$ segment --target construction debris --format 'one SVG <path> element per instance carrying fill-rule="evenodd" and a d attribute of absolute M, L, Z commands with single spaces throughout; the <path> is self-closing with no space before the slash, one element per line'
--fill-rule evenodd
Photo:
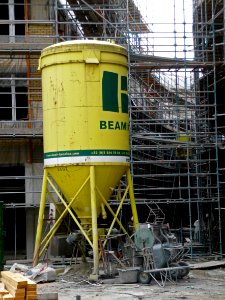
<path fill-rule="evenodd" d="M 56 271 L 55 269 L 50 267 L 46 264 L 38 264 L 36 267 L 30 268 L 27 266 L 20 264 L 14 263 L 10 270 L 12 273 L 18 272 L 37 283 L 40 282 L 46 282 L 55 281 L 56 277 Z"/>

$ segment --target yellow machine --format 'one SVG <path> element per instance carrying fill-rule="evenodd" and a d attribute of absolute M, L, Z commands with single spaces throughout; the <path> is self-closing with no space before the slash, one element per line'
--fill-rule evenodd
<path fill-rule="evenodd" d="M 44 135 L 44 174 L 34 257 L 34 265 L 47 247 L 66 215 L 69 213 L 93 249 L 94 257 L 94 275 L 98 275 L 98 229 L 97 218 L 101 213 L 103 218 L 107 218 L 105 207 L 113 214 L 113 221 L 109 231 L 109 235 L 116 221 L 124 232 L 126 232 L 117 217 L 125 199 L 129 193 L 135 229 L 137 228 L 138 220 L 130 172 L 129 153 L 129 128 L 127 78 L 127 52 L 125 48 L 109 42 L 95 41 L 70 41 L 49 46 L 42 51 L 39 67 L 42 74 L 43 113 Z M 43 221 L 47 194 L 56 207 L 58 202 L 64 203 L 64 210 L 58 210 L 59 216 L 54 225 L 44 238 L 42 235 Z M 119 186 L 121 178 L 125 175 L 127 179 L 127 186 L 120 200 L 117 211 L 113 212 L 108 203 L 114 189 Z"/>

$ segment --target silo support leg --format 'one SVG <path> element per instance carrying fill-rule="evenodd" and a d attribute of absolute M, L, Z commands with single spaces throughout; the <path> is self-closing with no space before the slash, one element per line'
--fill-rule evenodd
<path fill-rule="evenodd" d="M 41 198 L 39 211 L 38 222 L 36 237 L 34 254 L 33 261 L 33 265 L 36 266 L 38 262 L 39 256 L 40 245 L 42 236 L 43 226 L 44 215 L 45 211 L 46 199 L 47 183 L 47 179 L 48 173 L 46 169 L 44 169 L 43 179 L 42 186 Z"/>
<path fill-rule="evenodd" d="M 116 220 L 116 221 L 120 227 L 122 231 L 126 234 L 127 234 L 127 231 L 126 230 L 116 215 L 113 211 L 109 204 L 108 203 L 105 199 L 97 186 L 96 185 L 96 189 L 98 193 L 102 200 L 102 201 L 108 209 L 109 211 Z"/>
<path fill-rule="evenodd" d="M 138 228 L 138 222 L 139 224 L 137 211 L 136 204 L 134 194 L 133 185 L 131 176 L 130 167 L 127 171 L 127 182 L 129 186 L 129 191 L 131 206 L 133 218 L 133 221 L 135 230 L 139 229 Z"/>
<path fill-rule="evenodd" d="M 47 178 L 48 181 L 54 191 L 65 207 L 65 214 L 68 210 L 68 212 L 75 222 L 78 227 L 81 231 L 83 235 L 84 235 L 86 239 L 89 243 L 92 248 L 93 248 L 93 246 L 91 242 L 83 228 L 80 224 L 76 217 L 75 217 L 73 212 L 70 208 L 76 197 L 73 198 L 69 204 L 68 206 L 67 203 L 60 194 L 59 192 L 49 178 Z M 89 176 L 84 183 L 82 187 L 83 189 L 83 187 L 89 179 Z M 62 213 L 58 220 L 61 220 L 63 215 Z M 81 190 L 80 188 L 77 194 L 77 196 L 80 192 Z"/>
<path fill-rule="evenodd" d="M 108 236 L 110 235 L 115 223 L 116 219 L 117 218 L 119 213 L 121 209 L 123 204 L 128 192 L 129 188 L 129 186 L 127 186 L 127 187 L 122 198 L 118 207 L 114 218 L 111 224 L 105 239 L 105 241 L 103 245 L 105 247 L 107 240 Z"/>
<path fill-rule="evenodd" d="M 96 197 L 96 193 L 95 174 L 95 168 L 94 166 L 90 166 L 90 183 L 91 197 L 91 201 L 92 221 L 92 228 L 93 248 L 93 255 L 94 263 L 93 274 L 91 275 L 91 279 L 97 280 L 98 279 L 99 271 L 99 261 L 98 242 L 98 236 L 97 217 L 97 212 Z"/>
<path fill-rule="evenodd" d="M 85 231 L 76 218 L 70 208 L 82 190 L 89 180 L 91 176 L 88 176 L 80 188 L 74 196 L 69 204 L 66 203 L 63 199 L 61 195 L 58 191 L 54 184 L 51 182 L 50 178 L 47 178 L 47 182 L 49 183 L 53 190 L 57 195 L 60 200 L 61 200 L 62 204 L 64 204 L 65 208 L 64 210 L 57 210 L 59 214 L 59 216 L 52 227 L 50 229 L 43 239 L 40 243 L 38 251 L 38 256 L 37 261 L 45 251 L 58 229 L 66 215 L 69 213 L 89 243 L 91 247 L 93 247 L 91 241 Z M 47 187 L 46 192 L 46 193 L 57 208 L 57 204 Z"/>

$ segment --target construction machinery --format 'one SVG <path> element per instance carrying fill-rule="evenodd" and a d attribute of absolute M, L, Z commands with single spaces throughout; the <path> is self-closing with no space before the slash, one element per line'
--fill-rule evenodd
<path fill-rule="evenodd" d="M 115 268 L 112 264 L 119 265 L 119 273 L 123 283 L 130 283 L 129 281 L 135 282 L 137 281 L 143 284 L 150 283 L 153 278 L 159 285 L 165 286 L 166 280 L 175 281 L 188 275 L 190 268 L 188 263 L 184 259 L 187 255 L 189 251 L 189 246 L 178 242 L 176 236 L 171 231 L 168 224 L 164 222 L 163 214 L 157 205 L 157 208 L 150 209 L 155 218 L 152 223 L 147 222 L 138 224 L 138 229 L 134 231 L 129 238 L 124 239 L 124 243 L 118 243 L 118 248 L 121 252 L 120 255 L 115 258 L 115 254 L 119 251 L 108 251 L 104 251 L 104 259 L 108 262 L 103 264 L 106 272 L 110 275 Z"/>

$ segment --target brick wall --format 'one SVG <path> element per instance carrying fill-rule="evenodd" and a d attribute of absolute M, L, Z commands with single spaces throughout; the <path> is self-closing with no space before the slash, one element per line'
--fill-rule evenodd
<path fill-rule="evenodd" d="M 35 101 L 42 101 L 41 88 L 41 79 L 40 81 L 41 74 L 38 70 L 38 64 L 40 55 L 30 53 L 27 57 L 28 75 L 29 78 L 32 78 L 29 82 L 29 86 L 28 88 L 30 100 L 33 102 L 31 114 L 31 119 L 40 119 L 40 112 L 35 111 L 34 106 L 37 109 L 41 109 L 39 104 L 35 105 Z M 30 43 L 35 45 L 35 43 L 42 44 L 44 48 L 51 44 L 55 43 L 55 36 L 54 38 L 55 32 L 53 26 L 48 24 L 29 24 L 29 33 L 27 37 Z M 35 81 L 33 78 L 38 78 Z"/>

